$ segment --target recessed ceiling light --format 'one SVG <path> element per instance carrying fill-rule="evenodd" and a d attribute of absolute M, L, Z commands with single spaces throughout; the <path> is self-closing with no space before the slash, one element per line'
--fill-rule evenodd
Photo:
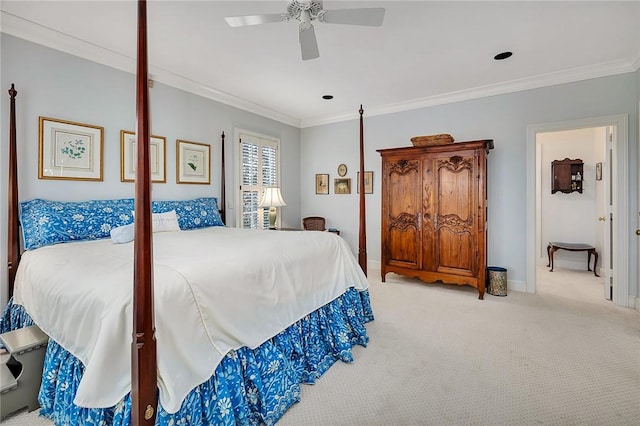
<path fill-rule="evenodd" d="M 502 52 L 494 56 L 494 59 L 497 60 L 503 60 L 508 58 L 512 56 L 513 54 L 513 53 L 509 51 L 504 51 L 506 52 Z"/>
<path fill-rule="evenodd" d="M 323 95 L 322 98 L 326 100 L 330 100 L 333 99 L 333 95 Z"/>

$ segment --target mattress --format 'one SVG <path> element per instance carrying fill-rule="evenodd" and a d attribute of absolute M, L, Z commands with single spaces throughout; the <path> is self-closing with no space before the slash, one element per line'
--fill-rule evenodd
<path fill-rule="evenodd" d="M 326 232 L 289 232 L 249 230 L 221 227 L 211 227 L 198 230 L 154 233 L 154 305 L 158 361 L 158 384 L 162 406 L 170 413 L 178 410 L 183 399 L 192 389 L 212 376 L 218 364 L 229 351 L 245 346 L 255 348 L 306 315 L 338 297 L 351 287 L 360 290 L 368 289 L 368 283 L 347 244 L 337 235 Z M 130 361 L 132 334 L 133 244 L 113 244 L 109 239 L 53 245 L 25 252 L 17 272 L 14 300 L 25 307 L 35 322 L 50 336 L 84 364 L 85 371 L 74 402 L 78 405 L 93 408 L 113 406 L 131 390 Z"/>

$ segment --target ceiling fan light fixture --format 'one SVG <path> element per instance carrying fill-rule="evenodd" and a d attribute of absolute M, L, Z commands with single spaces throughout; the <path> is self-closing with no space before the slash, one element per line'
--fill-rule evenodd
<path fill-rule="evenodd" d="M 300 20 L 301 15 L 303 11 L 307 11 L 309 13 L 311 20 L 315 19 L 317 17 L 318 13 L 322 11 L 322 4 L 317 1 L 291 0 L 288 5 L 287 12 L 292 19 L 296 20 Z"/>
<path fill-rule="evenodd" d="M 322 0 L 289 0 L 286 14 L 268 14 L 226 17 L 225 19 L 231 27 L 236 27 L 276 22 L 299 21 L 299 42 L 301 46 L 302 59 L 306 60 L 318 58 L 319 54 L 315 32 L 312 22 L 314 21 L 331 24 L 357 25 L 374 27 L 382 25 L 385 12 L 385 8 L 364 8 L 329 10 L 324 10 Z"/>
<path fill-rule="evenodd" d="M 311 21 L 312 20 L 310 14 L 308 10 L 302 10 L 299 17 L 300 23 L 300 30 L 303 30 L 308 29 L 312 26 Z"/>

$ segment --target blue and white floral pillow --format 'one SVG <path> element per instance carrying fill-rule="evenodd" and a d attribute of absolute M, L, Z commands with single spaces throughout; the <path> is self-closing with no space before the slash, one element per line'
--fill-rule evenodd
<path fill-rule="evenodd" d="M 133 223 L 134 198 L 111 200 L 94 200 L 83 202 L 64 202 L 35 199 L 20 204 L 20 219 L 22 228 L 25 250 L 35 249 L 44 246 L 74 241 L 108 238 L 112 229 Z M 178 220 L 179 228 L 185 230 L 213 226 L 224 226 L 217 207 L 217 199 L 212 197 L 181 201 L 152 201 L 152 209 L 153 213 L 163 213 L 175 210 Z"/>
<path fill-rule="evenodd" d="M 20 204 L 20 215 L 25 249 L 29 250 L 49 245 L 73 241 L 101 239 L 109 237 L 111 229 L 132 223 L 133 219 L 131 212 L 134 208 L 134 199 L 104 200 L 94 200 L 83 202 L 63 202 L 34 199 Z"/>
<path fill-rule="evenodd" d="M 152 201 L 152 213 L 162 213 L 175 210 L 178 218 L 178 222 L 180 229 L 185 230 L 213 226 L 225 226 L 220 216 L 217 204 L 217 200 L 214 196 L 190 200 L 180 201 Z"/>

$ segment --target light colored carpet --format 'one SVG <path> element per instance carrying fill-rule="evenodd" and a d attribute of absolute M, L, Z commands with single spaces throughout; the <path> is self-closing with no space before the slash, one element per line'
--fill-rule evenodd
<path fill-rule="evenodd" d="M 476 289 L 438 284 L 424 285 L 418 281 L 391 274 L 381 284 L 379 271 L 370 270 L 371 296 L 376 320 L 367 325 L 370 341 L 368 348 L 354 348 L 355 363 L 337 363 L 313 386 L 303 385 L 301 402 L 290 408 L 278 426 L 300 425 L 638 425 L 640 417 L 640 312 L 617 307 L 603 299 L 602 281 L 586 271 L 571 271 L 558 268 L 552 273 L 541 267 L 538 271 L 538 295 L 510 291 L 506 297 L 486 295 L 484 301 L 478 301 Z M 5 420 L 6 425 L 50 425 L 34 413 L 21 413 Z"/>

